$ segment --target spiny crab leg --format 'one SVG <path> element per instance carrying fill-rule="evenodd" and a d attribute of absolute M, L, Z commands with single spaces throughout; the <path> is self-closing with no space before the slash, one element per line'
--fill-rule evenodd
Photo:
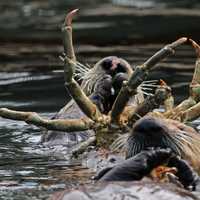
<path fill-rule="evenodd" d="M 190 38 L 189 40 L 191 43 L 196 52 L 197 58 L 199 58 L 200 60 L 200 47 L 195 41 Z"/>
<path fill-rule="evenodd" d="M 141 118 L 142 117 L 156 108 L 159 108 L 160 105 L 163 104 L 168 97 L 170 92 L 169 87 L 166 85 L 161 85 L 157 90 L 156 88 L 155 95 L 151 96 L 149 96 L 145 99 L 143 103 L 137 106 L 137 107 L 134 111 L 130 117 L 129 115 L 128 124 L 131 128 L 133 124 L 137 121 L 138 117 L 138 114 Z"/>
<path fill-rule="evenodd" d="M 65 25 L 72 27 L 70 26 L 72 26 L 72 22 L 73 18 L 77 13 L 79 10 L 80 9 L 75 9 L 73 10 L 66 15 L 65 21 Z"/>
<path fill-rule="evenodd" d="M 198 103 L 200 100 L 200 47 L 196 42 L 191 39 L 187 40 L 191 43 L 196 52 L 197 58 L 195 66 L 194 74 L 190 85 L 190 95 L 187 99 L 182 102 L 172 110 L 168 112 L 164 113 L 164 116 L 168 118 L 174 119 L 182 121 L 188 121 L 196 118 L 199 117 L 199 103 Z"/>
<path fill-rule="evenodd" d="M 120 116 L 130 98 L 131 97 L 137 93 L 137 88 L 147 77 L 150 70 L 159 62 L 163 59 L 170 55 L 174 53 L 174 48 L 186 42 L 188 38 L 183 37 L 172 43 L 167 45 L 155 54 L 150 58 L 142 65 L 141 66 L 137 66 L 134 72 L 126 84 L 124 84 L 119 93 L 116 99 L 111 112 L 111 121 L 117 124 L 120 120 Z"/>
<path fill-rule="evenodd" d="M 91 137 L 86 140 L 87 141 L 82 142 L 79 146 L 74 149 L 73 149 L 71 153 L 72 153 L 72 157 L 76 157 L 82 153 L 86 150 L 88 146 L 92 145 L 96 140 L 96 137 L 95 136 L 91 136 Z"/>
<path fill-rule="evenodd" d="M 196 103 L 196 104 L 182 112 L 180 115 L 181 115 L 181 121 L 185 121 L 184 122 L 196 119 L 197 118 L 200 116 L 200 47 L 196 42 L 191 39 L 188 40 L 191 42 L 191 43 L 196 52 L 197 58 L 195 66 L 195 69 L 192 81 L 190 85 L 190 96 Z"/>
<path fill-rule="evenodd" d="M 200 118 L 200 102 L 196 104 L 183 112 L 180 113 L 180 121 L 185 122 L 197 119 L 199 116 Z"/>
<path fill-rule="evenodd" d="M 74 79 L 74 74 L 76 67 L 76 57 L 74 52 L 72 36 L 72 21 L 73 17 L 77 14 L 78 9 L 76 9 L 67 14 L 65 21 L 62 28 L 63 38 L 64 51 L 65 55 L 63 59 L 64 59 L 64 70 L 65 86 L 72 97 L 83 112 L 91 119 L 97 122 L 103 119 L 102 115 L 95 104 L 90 100 L 82 90 L 80 86 Z"/>
<path fill-rule="evenodd" d="M 191 39 L 188 40 L 191 42 L 191 43 L 196 52 L 197 58 L 196 60 L 194 73 L 192 81 L 190 85 L 190 95 L 195 101 L 199 102 L 200 100 L 200 47 L 196 42 Z"/>
<path fill-rule="evenodd" d="M 171 87 L 168 86 L 165 81 L 161 80 L 160 79 L 160 83 L 161 87 L 165 88 L 167 91 L 167 97 L 164 102 L 164 107 L 165 111 L 169 111 L 173 109 L 174 107 L 174 98 L 172 94 L 172 90 Z"/>
<path fill-rule="evenodd" d="M 68 58 L 73 59 L 71 60 L 76 61 L 76 57 L 74 51 L 73 45 L 72 30 L 72 21 L 73 17 L 77 14 L 78 10 L 79 9 L 74 9 L 76 10 L 73 10 L 67 14 L 64 22 L 62 28 L 63 38 L 64 52 Z"/>
<path fill-rule="evenodd" d="M 98 129 L 99 124 L 85 117 L 86 118 L 78 119 L 57 119 L 49 120 L 42 117 L 36 113 L 34 112 L 25 112 L 12 110 L 5 108 L 0 108 L 0 116 L 5 118 L 14 120 L 23 121 L 27 123 L 28 124 L 32 124 L 38 126 L 47 128 L 49 130 L 67 131 L 69 132 L 80 131 L 84 131 L 90 129 L 94 129 L 96 126 Z"/>

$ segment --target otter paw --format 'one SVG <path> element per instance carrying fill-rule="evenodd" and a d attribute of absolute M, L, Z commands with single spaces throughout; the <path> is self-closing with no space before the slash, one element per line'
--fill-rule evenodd
<path fill-rule="evenodd" d="M 179 158 L 180 157 L 175 156 L 171 158 L 168 164 L 168 166 L 172 167 L 170 166 L 176 167 L 177 171 L 176 175 L 181 183 L 186 189 L 195 190 L 196 188 L 196 186 L 199 181 L 199 176 L 197 174 L 189 164 L 189 163 L 184 160 Z"/>

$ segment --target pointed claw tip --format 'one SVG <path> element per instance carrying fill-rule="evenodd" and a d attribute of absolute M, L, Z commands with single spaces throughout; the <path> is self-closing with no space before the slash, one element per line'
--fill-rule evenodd
<path fill-rule="evenodd" d="M 79 8 L 75 9 L 71 11 L 70 11 L 68 15 L 71 15 L 72 17 L 80 10 L 78 9 Z"/>
<path fill-rule="evenodd" d="M 182 37 L 177 40 L 184 42 L 185 42 L 189 39 L 186 37 Z"/>
<path fill-rule="evenodd" d="M 74 16 L 75 16 L 79 9 L 75 9 L 71 11 L 66 15 L 65 21 L 65 25 L 70 26 L 72 25 L 72 21 Z"/>
<path fill-rule="evenodd" d="M 73 10 L 70 12 L 75 12 L 79 11 L 79 8 L 77 8 Z"/>
<path fill-rule="evenodd" d="M 167 86 L 166 82 L 164 80 L 160 79 L 160 86 Z"/>
<path fill-rule="evenodd" d="M 200 57 L 200 47 L 195 41 L 190 38 L 189 40 L 191 43 L 193 47 L 194 48 L 195 48 L 197 56 Z"/>
<path fill-rule="evenodd" d="M 174 42 L 166 46 L 169 47 L 170 47 L 172 52 L 173 54 L 174 52 L 174 48 L 175 48 L 180 45 L 181 45 L 187 41 L 188 40 L 187 37 L 182 37 L 178 39 Z"/>
<path fill-rule="evenodd" d="M 191 45 L 195 48 L 200 48 L 199 46 L 194 40 L 190 39 L 188 40 L 193 44 Z"/>

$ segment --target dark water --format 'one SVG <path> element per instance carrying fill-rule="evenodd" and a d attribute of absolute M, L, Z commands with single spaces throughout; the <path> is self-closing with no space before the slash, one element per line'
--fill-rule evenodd
<path fill-rule="evenodd" d="M 60 28 L 60 24 L 67 10 L 77 7 L 81 8 L 80 16 L 75 23 L 75 39 L 77 57 L 79 61 L 92 65 L 101 58 L 110 55 L 116 55 L 125 58 L 134 66 L 142 63 L 168 42 L 167 35 L 157 37 L 159 18 L 154 14 L 143 18 L 139 18 L 141 9 L 149 9 L 187 8 L 198 9 L 200 5 L 198 0 L 189 1 L 133 0 L 109 0 L 99 1 L 87 0 L 83 1 L 79 0 L 41 1 L 27 1 L 23 0 L 13 1 L 0 1 L 0 70 L 0 106 L 21 110 L 37 112 L 43 116 L 49 118 L 69 101 L 69 97 L 63 86 L 62 64 L 57 57 L 62 52 Z M 69 150 L 63 147 L 51 148 L 44 147 L 40 142 L 42 130 L 34 126 L 23 123 L 0 118 L 0 199 L 7 200 L 17 199 L 22 200 L 30 199 L 37 200 L 46 199 L 50 194 L 59 189 L 71 188 L 78 184 L 88 182 L 94 170 L 81 166 L 81 160 L 70 160 L 67 154 Z M 188 96 L 188 85 L 191 80 L 195 61 L 195 54 L 191 47 L 185 45 L 177 50 L 176 54 L 160 64 L 151 74 L 149 79 L 164 79 L 172 87 L 177 103 Z M 176 29 L 180 28 L 181 32 L 176 33 L 172 27 L 170 34 L 173 40 L 182 35 L 185 30 L 175 23 Z M 154 27 L 155 36 L 150 31 L 148 23 L 144 23 L 146 19 L 157 20 Z M 129 10 L 132 15 L 136 11 L 136 16 L 131 17 L 117 9 L 127 7 L 140 10 Z M 198 35 L 195 28 L 198 27 L 199 14 L 194 13 L 195 19 L 190 29 Z M 128 28 L 124 32 L 114 28 L 119 28 L 117 22 L 121 20 L 120 25 Z M 174 12 L 172 18 L 164 16 L 164 19 L 170 19 L 171 24 L 177 18 Z M 114 18 L 107 14 L 114 9 Z M 140 28 L 132 33 L 130 27 Z M 149 42 L 140 44 L 141 41 Z"/>
<path fill-rule="evenodd" d="M 34 126 L 28 125 L 23 122 L 18 122 L 2 119 L 0 121 L 0 175 L 0 199 L 46 199 L 54 190 L 69 187 L 77 184 L 77 180 L 81 181 L 84 177 L 91 176 L 91 171 L 80 166 L 80 162 L 76 160 L 69 160 L 67 154 L 67 150 L 61 147 L 51 148 L 44 147 L 40 143 L 40 139 L 42 132 L 42 130 Z M 38 111 L 42 116 L 51 118 L 56 110 L 57 110 L 69 100 L 63 88 L 62 73 L 52 73 L 39 74 L 19 73 L 0 73 L 1 79 L 0 85 L 1 91 L 1 107 L 8 107 L 17 109 L 18 110 L 31 110 Z M 80 175 L 82 171 L 84 174 Z"/>

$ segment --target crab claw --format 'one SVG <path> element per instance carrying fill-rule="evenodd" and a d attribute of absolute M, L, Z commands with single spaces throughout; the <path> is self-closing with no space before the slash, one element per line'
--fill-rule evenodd
<path fill-rule="evenodd" d="M 67 14 L 66 18 L 65 19 L 65 25 L 70 26 L 71 26 L 73 17 L 74 17 L 79 9 L 75 9 L 73 10 Z"/>
<path fill-rule="evenodd" d="M 174 42 L 168 45 L 168 47 L 171 47 L 172 49 L 175 48 L 180 45 L 184 43 L 188 40 L 186 37 L 182 37 L 180 38 Z"/>
<path fill-rule="evenodd" d="M 200 47 L 194 40 L 190 39 L 189 38 L 189 43 L 190 41 L 192 45 L 196 52 L 198 58 L 200 58 Z"/>
<path fill-rule="evenodd" d="M 160 79 L 160 86 L 167 86 L 166 82 L 164 80 Z"/>

